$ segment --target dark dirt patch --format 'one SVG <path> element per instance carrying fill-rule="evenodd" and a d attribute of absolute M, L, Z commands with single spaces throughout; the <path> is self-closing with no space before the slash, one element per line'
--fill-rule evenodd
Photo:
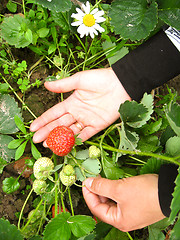
<path fill-rule="evenodd" d="M 27 196 L 29 192 L 29 190 L 26 190 L 27 185 L 29 185 L 31 184 L 29 180 L 29 179 L 21 177 L 19 181 L 20 185 L 20 187 L 17 191 L 12 194 L 6 194 L 2 189 L 2 183 L 5 178 L 12 177 L 17 178 L 18 176 L 17 172 L 14 170 L 13 165 L 14 164 L 11 164 L 5 168 L 1 176 L 0 177 L 0 218 L 4 217 L 4 218 L 9 220 L 11 223 L 16 224 L 17 224 L 18 220 L 17 215 L 21 210 Z M 24 212 L 25 216 L 31 209 L 31 203 L 32 199 L 31 197 L 25 207 Z"/>

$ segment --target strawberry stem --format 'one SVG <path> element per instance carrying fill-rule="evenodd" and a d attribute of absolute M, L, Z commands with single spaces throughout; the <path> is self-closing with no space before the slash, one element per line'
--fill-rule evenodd
<path fill-rule="evenodd" d="M 70 203 L 72 216 L 74 216 L 74 212 L 72 200 L 70 190 L 69 186 L 68 189 L 68 194 Z"/>
<path fill-rule="evenodd" d="M 56 184 L 55 186 L 55 218 L 57 216 L 58 212 L 58 189 Z M 57 155 L 53 154 L 54 166 L 58 165 L 57 164 L 57 161 L 56 156 Z M 55 182 L 59 181 L 58 180 L 58 174 L 59 173 L 55 172 Z"/>

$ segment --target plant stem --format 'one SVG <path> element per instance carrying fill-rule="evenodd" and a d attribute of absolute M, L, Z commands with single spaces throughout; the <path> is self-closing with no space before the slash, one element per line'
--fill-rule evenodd
<path fill-rule="evenodd" d="M 127 150 L 123 150 L 112 147 L 108 145 L 109 146 L 102 145 L 103 148 L 107 150 L 116 152 L 121 153 L 127 155 L 127 154 L 132 155 L 136 155 L 143 156 L 152 157 L 163 160 L 171 162 L 179 166 L 180 166 L 180 162 L 176 161 L 176 159 L 180 158 L 180 156 L 174 158 L 166 156 L 153 153 L 149 152 L 141 152 L 137 150 L 131 151 Z M 91 145 L 100 146 L 98 145 L 100 144 L 89 141 L 84 142 L 90 145 Z"/>
<path fill-rule="evenodd" d="M 31 221 L 34 216 L 38 210 L 41 205 L 43 201 L 43 200 L 42 198 L 35 210 L 31 216 L 28 220 L 27 222 L 21 231 L 23 232 Z M 32 188 L 32 190 L 33 190 L 33 189 Z"/>
<path fill-rule="evenodd" d="M 61 185 L 61 196 L 60 194 L 61 198 L 61 203 L 63 210 L 64 214 L 66 211 L 66 210 L 63 197 L 62 184 Z"/>
<path fill-rule="evenodd" d="M 24 0 L 22 0 L 23 10 L 24 16 L 26 19 L 26 15 L 25 4 Z"/>
<path fill-rule="evenodd" d="M 133 239 L 129 233 L 130 232 L 126 232 L 126 233 L 128 236 L 130 240 L 134 240 Z"/>
<path fill-rule="evenodd" d="M 72 216 L 74 216 L 74 211 L 72 201 L 70 190 L 69 186 L 68 189 L 68 194 L 70 203 Z"/>
<path fill-rule="evenodd" d="M 58 190 L 57 185 L 56 183 L 55 190 L 55 218 L 57 216 L 58 212 Z M 54 163 L 55 167 L 57 165 L 57 161 L 56 156 L 57 155 L 53 154 Z M 55 182 L 59 181 L 58 180 L 58 174 L 59 173 L 55 172 Z"/>
<path fill-rule="evenodd" d="M 19 218 L 18 223 L 18 228 L 20 231 L 20 223 L 24 209 L 33 191 L 33 188 L 32 188 L 27 197 L 22 207 Z"/>

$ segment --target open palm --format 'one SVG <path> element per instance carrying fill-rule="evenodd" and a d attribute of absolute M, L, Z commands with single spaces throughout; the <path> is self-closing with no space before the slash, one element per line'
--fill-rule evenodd
<path fill-rule="evenodd" d="M 118 119 L 119 115 L 118 111 L 120 104 L 126 100 L 130 100 L 129 96 L 124 89 L 119 80 L 111 68 L 106 69 L 90 70 L 77 73 L 70 77 L 52 82 L 46 82 L 45 87 L 50 91 L 58 93 L 74 91 L 66 100 L 57 104 L 44 113 L 31 124 L 31 131 L 36 131 L 33 140 L 37 143 L 45 140 L 52 129 L 59 125 L 69 126 L 73 130 L 75 134 L 79 133 L 79 137 L 84 141 L 86 140 L 111 124 Z"/>

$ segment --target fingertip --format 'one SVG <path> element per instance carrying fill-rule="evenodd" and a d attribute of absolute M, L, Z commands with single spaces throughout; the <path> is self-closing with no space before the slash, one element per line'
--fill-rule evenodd
<path fill-rule="evenodd" d="M 85 179 L 83 183 L 87 189 L 90 189 L 92 185 L 92 183 L 94 179 L 95 178 L 88 178 L 86 179 Z"/>

